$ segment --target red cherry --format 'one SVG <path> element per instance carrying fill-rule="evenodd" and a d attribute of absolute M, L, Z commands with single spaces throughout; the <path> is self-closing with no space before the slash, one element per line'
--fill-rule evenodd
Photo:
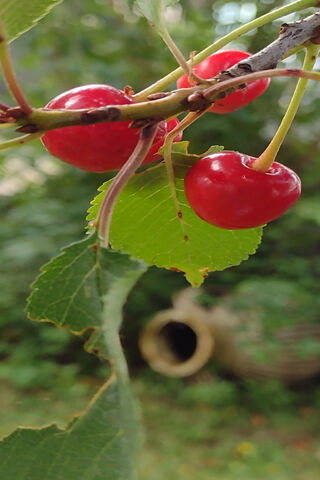
<path fill-rule="evenodd" d="M 143 163 L 144 164 L 150 163 L 160 159 L 162 157 L 159 155 L 157 155 L 158 150 L 162 147 L 166 133 L 168 133 L 172 130 L 179 124 L 179 120 L 176 118 L 171 119 L 166 122 L 161 122 L 159 125 L 153 144 L 150 150 Z M 182 140 L 183 132 L 179 132 L 174 138 L 174 142 L 178 142 Z"/>
<path fill-rule="evenodd" d="M 270 79 L 261 79 L 247 84 L 245 88 L 241 88 L 222 99 L 217 100 L 209 111 L 221 114 L 232 112 L 241 108 L 249 103 L 262 94 L 267 88 L 270 82 Z M 249 57 L 251 54 L 246 52 L 235 50 L 231 50 L 227 51 L 223 51 L 213 54 L 195 66 L 194 71 L 198 76 L 205 79 L 212 78 L 219 74 L 221 71 L 226 70 L 242 60 Z M 178 79 L 177 84 L 178 88 L 186 88 L 191 86 L 188 80 L 188 76 L 186 74 Z"/>
<path fill-rule="evenodd" d="M 139 137 L 139 129 L 129 128 L 130 122 L 121 122 L 107 123 L 79 126 L 66 127 L 46 132 L 42 138 L 43 143 L 50 153 L 62 160 L 84 170 L 95 172 L 104 172 L 120 169 L 128 159 L 137 144 Z M 110 105 L 120 105 L 133 103 L 132 98 L 114 87 L 106 85 L 93 84 L 74 88 L 59 95 L 53 99 L 45 107 L 49 109 L 81 109 L 95 107 L 95 108 Z M 164 121 L 160 123 L 152 146 L 143 164 L 154 162 L 160 158 L 156 153 L 163 144 L 166 134 L 179 123 L 177 119 L 171 119 L 168 123 Z M 178 142 L 181 138 L 181 133 L 174 139 Z"/>
<path fill-rule="evenodd" d="M 232 151 L 224 151 L 224 152 L 212 154 L 202 158 L 190 168 L 185 178 L 185 193 L 190 206 L 200 218 L 213 225 L 227 229 L 238 229 L 258 227 L 278 217 L 297 201 L 301 193 L 301 183 L 297 174 L 293 171 L 280 163 L 274 162 L 267 172 L 258 171 L 250 167 L 257 158 Z"/>

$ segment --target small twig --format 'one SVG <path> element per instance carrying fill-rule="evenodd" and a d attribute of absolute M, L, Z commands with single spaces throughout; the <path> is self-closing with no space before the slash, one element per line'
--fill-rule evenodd
<path fill-rule="evenodd" d="M 98 231 L 103 247 L 107 248 L 109 241 L 109 231 L 114 207 L 118 197 L 129 180 L 130 178 L 142 163 L 151 147 L 153 141 L 157 130 L 158 124 L 151 125 L 141 129 L 139 141 L 130 157 L 115 177 L 102 202 L 98 216 Z"/>
<path fill-rule="evenodd" d="M 286 76 L 288 77 L 305 78 L 316 81 L 320 82 L 320 73 L 305 71 L 301 69 L 279 69 L 275 70 L 271 70 L 265 70 L 253 73 L 240 77 L 233 78 L 214 85 L 208 88 L 202 92 L 202 96 L 209 101 L 215 101 L 219 98 L 221 98 L 221 93 L 224 98 L 227 94 L 228 95 L 234 91 L 239 85 L 254 81 L 259 79 L 266 78 Z"/>

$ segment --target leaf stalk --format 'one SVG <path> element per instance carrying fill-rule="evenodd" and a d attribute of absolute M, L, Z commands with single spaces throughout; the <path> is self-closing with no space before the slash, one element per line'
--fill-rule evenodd
<path fill-rule="evenodd" d="M 116 201 L 125 186 L 131 177 L 144 160 L 153 142 L 158 127 L 158 123 L 144 127 L 140 132 L 140 138 L 133 152 L 127 161 L 116 175 L 102 202 L 98 216 L 98 232 L 102 247 L 108 248 L 109 240 L 109 233 L 112 216 Z"/>
<path fill-rule="evenodd" d="M 32 108 L 26 98 L 19 84 L 14 71 L 10 55 L 8 43 L 7 43 L 5 30 L 1 20 L 0 21 L 0 62 L 3 73 L 5 79 L 9 89 L 13 97 L 22 110 L 26 116 L 32 112 Z"/>
<path fill-rule="evenodd" d="M 252 165 L 253 169 L 264 172 L 270 168 L 277 155 L 282 144 L 289 130 L 297 112 L 307 86 L 308 80 L 307 78 L 300 78 L 296 86 L 295 90 L 285 114 L 275 135 L 266 149 Z M 320 47 L 319 45 L 312 45 L 307 48 L 303 68 L 308 70 L 312 69 L 316 61 Z"/>

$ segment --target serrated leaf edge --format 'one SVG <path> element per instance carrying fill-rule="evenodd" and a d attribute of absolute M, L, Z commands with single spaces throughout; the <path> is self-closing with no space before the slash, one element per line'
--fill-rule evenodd
<path fill-rule="evenodd" d="M 8 44 L 15 40 L 28 31 L 38 24 L 37 23 L 43 19 L 53 8 L 63 1 L 64 0 L 54 0 L 54 3 L 46 8 L 42 14 L 35 18 L 29 26 L 22 30 L 13 37 L 8 40 Z"/>

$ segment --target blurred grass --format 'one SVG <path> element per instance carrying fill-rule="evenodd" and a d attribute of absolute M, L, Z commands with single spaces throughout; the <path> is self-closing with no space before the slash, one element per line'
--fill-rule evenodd
<path fill-rule="evenodd" d="M 195 397 L 193 402 L 186 401 L 185 394 L 186 389 L 197 389 L 198 385 L 185 385 L 181 382 L 167 379 L 161 393 L 155 386 L 156 379 L 151 383 L 142 378 L 136 380 L 135 386 L 143 402 L 143 409 L 146 428 L 146 440 L 139 480 L 249 480 L 318 480 L 320 461 L 320 440 L 318 436 L 320 417 L 319 409 L 309 403 L 311 398 L 304 398 L 302 404 L 263 412 L 249 403 L 243 403 L 245 395 L 236 402 L 229 397 L 230 402 L 216 406 Z M 212 401 L 221 388 L 225 389 L 225 383 L 232 385 L 228 382 L 213 380 L 209 384 L 206 378 L 204 385 L 211 391 Z"/>

